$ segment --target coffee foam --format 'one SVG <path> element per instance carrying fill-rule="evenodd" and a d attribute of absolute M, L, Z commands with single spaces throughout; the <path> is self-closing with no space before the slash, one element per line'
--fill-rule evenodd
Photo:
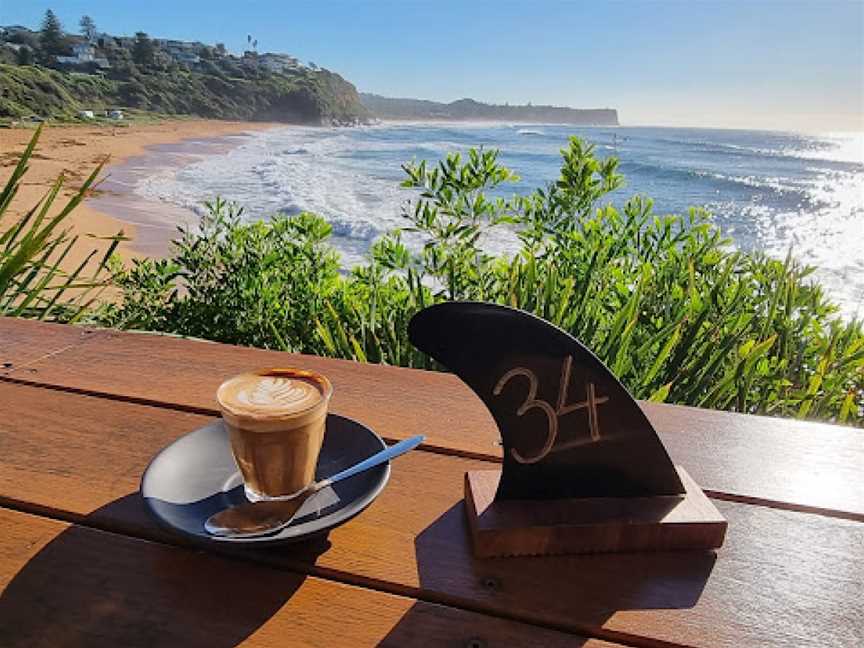
<path fill-rule="evenodd" d="M 217 398 L 223 408 L 236 416 L 257 419 L 266 419 L 298 416 L 315 408 L 324 400 L 328 399 L 332 390 L 328 380 L 323 376 L 308 371 L 287 369 L 246 373 L 232 378 L 221 385 L 217 393 Z"/>
<path fill-rule="evenodd" d="M 240 404 L 251 406 L 265 406 L 304 409 L 312 405 L 320 399 L 321 395 L 317 388 L 302 380 L 277 377 L 266 376 L 257 381 L 242 385 L 233 395 Z"/>

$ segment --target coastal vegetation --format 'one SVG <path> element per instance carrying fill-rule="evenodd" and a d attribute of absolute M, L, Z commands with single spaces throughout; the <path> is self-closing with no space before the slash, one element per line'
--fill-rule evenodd
<path fill-rule="evenodd" d="M 638 398 L 743 412 L 814 419 L 864 426 L 864 331 L 859 321 L 844 321 L 806 268 L 789 256 L 784 261 L 734 250 L 704 211 L 694 208 L 684 215 L 655 215 L 650 200 L 636 195 L 619 207 L 604 201 L 622 182 L 616 158 L 597 159 L 592 147 L 573 137 L 563 151 L 560 178 L 524 196 L 499 197 L 516 176 L 499 162 L 497 151 L 471 150 L 465 158 L 455 154 L 435 164 L 406 164 L 404 187 L 414 196 L 404 211 L 406 226 L 374 242 L 367 262 L 344 273 L 338 253 L 328 243 L 332 226 L 311 212 L 250 222 L 239 207 L 215 198 L 197 227 L 180 229 L 169 258 L 135 260 L 129 265 L 105 255 L 84 278 L 84 264 L 70 274 L 60 270 L 63 257 L 80 241 L 61 228 L 63 221 L 92 187 L 98 167 L 59 214 L 48 216 L 63 178 L 18 223 L 4 223 L 0 240 L 0 305 L 3 314 L 172 333 L 232 343 L 396 365 L 440 369 L 408 343 L 407 324 L 413 314 L 429 304 L 449 300 L 485 300 L 528 310 L 569 331 L 594 351 Z M 25 175 L 38 135 L 38 130 L 0 195 L 0 220 Z M 519 246 L 515 254 L 495 256 L 484 250 L 483 239 L 499 227 L 516 234 Z M 117 292 L 110 300 L 96 298 L 108 284 Z"/>
<path fill-rule="evenodd" d="M 338 254 L 328 243 L 331 226 L 310 212 L 249 222 L 238 207 L 217 199 L 210 204 L 198 227 L 181 229 L 170 258 L 141 260 L 112 270 L 122 298 L 94 313 L 95 321 L 114 327 L 163 331 L 232 343 L 411 367 L 437 368 L 407 341 L 407 324 L 413 314 L 429 304 L 447 300 L 480 300 L 504 304 L 535 313 L 573 334 L 594 351 L 638 398 L 742 412 L 808 418 L 864 425 L 864 331 L 859 321 L 843 321 L 819 285 L 808 278 L 812 270 L 789 256 L 783 261 L 735 250 L 702 209 L 679 215 L 655 214 L 650 199 L 636 195 L 618 207 L 603 200 L 623 183 L 616 158 L 598 159 L 592 147 L 573 137 L 563 152 L 559 179 L 524 196 L 496 197 L 517 177 L 499 162 L 497 151 L 471 150 L 466 158 L 453 154 L 436 164 L 406 164 L 404 187 L 415 196 L 404 212 L 406 226 L 374 242 L 367 262 L 343 274 Z M 519 250 L 508 256 L 491 255 L 483 247 L 484 238 L 500 227 L 516 234 Z"/>
<path fill-rule="evenodd" d="M 69 121 L 79 120 L 84 110 L 99 114 L 119 107 L 169 116 L 184 115 L 221 119 L 345 125 L 367 122 L 372 118 L 414 120 L 492 120 L 563 123 L 586 125 L 618 125 L 617 111 L 611 108 L 585 109 L 543 105 L 492 105 L 465 98 L 449 103 L 358 94 L 354 86 L 340 75 L 309 62 L 305 65 L 291 55 L 258 51 L 258 41 L 247 35 L 248 49 L 240 56 L 231 55 L 222 43 L 210 44 L 154 38 L 140 31 L 133 36 L 116 36 L 99 31 L 93 18 L 84 15 L 80 21 L 80 35 L 66 33 L 56 15 L 48 9 L 38 32 L 20 26 L 0 27 L 0 119 L 36 118 Z"/>
<path fill-rule="evenodd" d="M 152 38 L 140 31 L 133 37 L 117 37 L 98 31 L 92 18 L 85 16 L 81 22 L 82 36 L 66 34 L 55 15 L 49 10 L 38 33 L 21 28 L 0 30 L 0 118 L 17 119 L 33 116 L 42 119 L 76 120 L 85 111 L 97 113 L 121 107 L 167 115 L 190 115 L 219 119 L 271 121 L 318 124 L 351 124 L 367 120 L 371 114 L 361 103 L 353 85 L 334 72 L 312 65 L 302 65 L 293 57 L 247 50 L 242 56 L 231 56 L 223 46 Z"/>
<path fill-rule="evenodd" d="M 366 118 L 366 111 L 355 99 L 356 93 L 352 86 L 335 74 L 320 70 L 291 76 L 266 74 L 258 78 L 231 78 L 184 70 L 169 72 L 136 73 L 123 78 L 112 78 L 76 73 L 68 73 L 36 66 L 13 66 L 0 64 L 0 117 L 19 118 L 32 115 L 63 120 L 77 120 L 81 110 L 103 111 L 118 106 L 171 116 L 188 115 L 219 119 L 305 123 L 349 123 Z"/>
<path fill-rule="evenodd" d="M 104 255 L 92 265 L 96 251 L 89 254 L 71 271 L 64 270 L 62 265 L 65 258 L 78 243 L 80 237 L 64 227 L 64 220 L 88 194 L 101 172 L 101 164 L 89 175 L 65 205 L 57 210 L 55 204 L 64 183 L 64 177 L 59 177 L 40 201 L 14 222 L 9 222 L 10 205 L 22 183 L 41 131 L 40 127 L 18 161 L 5 185 L 0 192 L 0 316 L 16 316 L 73 323 L 86 316 L 91 316 L 98 298 L 108 285 L 110 278 L 105 271 L 110 258 L 122 237 L 122 231 L 115 237 Z"/>

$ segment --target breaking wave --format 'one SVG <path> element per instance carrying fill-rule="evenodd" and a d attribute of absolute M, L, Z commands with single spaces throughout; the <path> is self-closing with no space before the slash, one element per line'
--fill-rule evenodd
<path fill-rule="evenodd" d="M 849 314 L 864 309 L 864 253 L 859 247 L 864 227 L 864 137 L 686 129 L 628 128 L 578 128 L 559 125 L 421 124 L 388 124 L 354 129 L 283 127 L 232 139 L 233 148 L 206 155 L 191 154 L 178 166 L 177 155 L 166 156 L 165 165 L 149 165 L 135 184 L 135 192 L 149 199 L 165 201 L 200 213 L 202 203 L 218 195 L 245 205 L 247 218 L 265 218 L 277 213 L 293 214 L 305 210 L 320 214 L 333 225 L 334 242 L 347 266 L 360 260 L 372 241 L 386 231 L 405 225 L 401 210 L 416 194 L 398 186 L 404 175 L 400 166 L 410 160 L 438 161 L 448 153 L 478 146 L 500 149 L 502 162 L 514 169 L 523 181 L 499 189 L 499 194 L 528 191 L 558 178 L 561 151 L 570 135 L 579 135 L 595 145 L 600 156 L 618 155 L 627 184 L 612 198 L 618 202 L 636 192 L 653 197 L 657 212 L 682 212 L 692 205 L 707 205 L 717 222 L 742 248 L 763 250 L 782 257 L 791 245 L 797 256 L 819 267 L 817 275 Z M 513 237 L 504 232 L 486 241 L 492 251 L 507 251 L 513 248 Z M 519 132 L 532 131 L 530 138 Z"/>

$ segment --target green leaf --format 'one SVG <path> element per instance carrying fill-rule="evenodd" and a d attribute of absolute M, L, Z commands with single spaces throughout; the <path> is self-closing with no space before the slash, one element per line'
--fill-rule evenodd
<path fill-rule="evenodd" d="M 652 402 L 665 402 L 668 397 L 672 384 L 671 382 L 662 386 L 653 392 L 650 396 L 648 400 Z"/>

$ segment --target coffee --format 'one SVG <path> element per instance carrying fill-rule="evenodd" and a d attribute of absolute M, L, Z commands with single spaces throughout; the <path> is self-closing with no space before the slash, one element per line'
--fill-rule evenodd
<path fill-rule="evenodd" d="M 244 480 L 247 496 L 252 500 L 293 495 L 313 482 L 318 457 L 323 440 L 328 406 L 333 387 L 326 377 L 315 372 L 298 369 L 267 369 L 237 375 L 223 383 L 218 390 L 217 397 L 224 420 L 229 430 L 233 453 Z"/>

